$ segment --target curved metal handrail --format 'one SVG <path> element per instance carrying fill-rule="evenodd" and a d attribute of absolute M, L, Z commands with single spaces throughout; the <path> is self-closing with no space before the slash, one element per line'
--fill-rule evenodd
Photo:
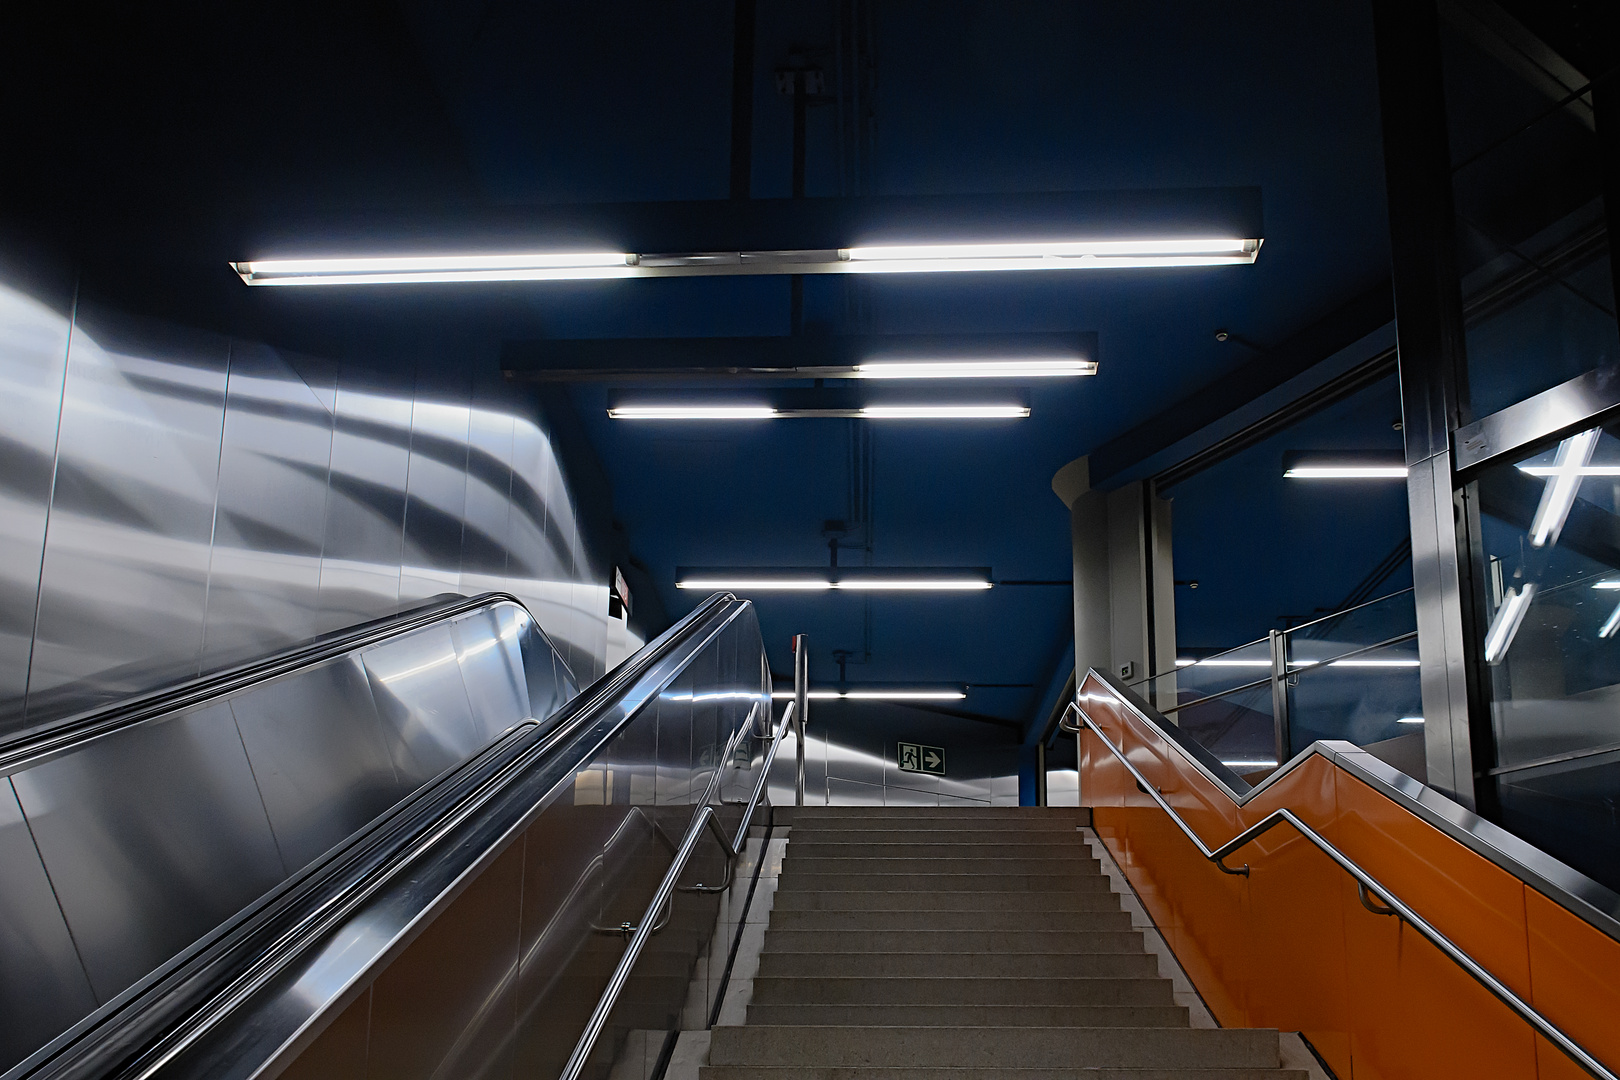
<path fill-rule="evenodd" d="M 8 771 L 48 756 L 57 755 L 96 738 L 184 708 L 189 708 L 346 654 L 494 604 L 511 603 L 527 611 L 525 603 L 510 592 L 494 591 L 432 604 L 337 631 L 310 641 L 234 666 L 147 691 L 56 720 L 0 742 L 0 770 Z M 536 630 L 545 633 L 531 612 Z M 552 648 L 560 659 L 562 651 Z"/>
<path fill-rule="evenodd" d="M 1359 900 L 1368 911 L 1381 916 L 1394 916 L 1412 927 L 1583 1069 L 1600 1080 L 1620 1080 L 1613 1072 L 1417 913 L 1399 897 L 1286 808 L 1279 808 L 1217 848 L 1210 848 L 1164 798 L 1158 789 L 1131 763 L 1123 750 L 1075 703 L 1071 702 L 1058 723 L 1061 729 L 1078 735 L 1088 728 L 1209 861 L 1227 874 L 1250 876 L 1250 867 L 1228 868 L 1222 860 L 1277 826 L 1286 822 L 1357 881 Z M 1080 717 L 1082 724 L 1069 723 L 1070 712 Z"/>
<path fill-rule="evenodd" d="M 659 913 L 671 900 L 681 874 L 685 869 L 705 831 L 712 831 L 726 852 L 727 882 L 730 878 L 731 860 L 741 853 L 753 815 L 764 792 L 777 751 L 796 712 L 797 703 L 790 701 L 769 740 L 770 748 L 765 757 L 754 789 L 734 839 L 727 836 L 710 799 L 718 786 L 726 757 L 722 760 L 704 795 L 703 804 L 686 831 L 676 857 L 660 884 L 639 924 L 634 928 L 625 951 L 584 1031 L 558 1080 L 578 1080 L 647 940 L 660 929 Z M 753 725 L 751 720 L 738 731 L 746 731 Z"/>

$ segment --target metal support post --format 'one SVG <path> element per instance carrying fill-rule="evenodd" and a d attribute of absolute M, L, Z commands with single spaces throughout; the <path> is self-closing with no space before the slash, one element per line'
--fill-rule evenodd
<path fill-rule="evenodd" d="M 1268 633 L 1270 652 L 1272 705 L 1273 709 L 1276 758 L 1279 767 L 1289 759 L 1290 741 L 1288 709 L 1288 694 L 1287 639 L 1282 632 L 1273 629 Z"/>
<path fill-rule="evenodd" d="M 796 747 L 795 806 L 805 806 L 806 772 L 805 728 L 807 720 L 808 698 L 808 635 L 800 634 L 793 638 L 794 663 L 795 725 Z"/>

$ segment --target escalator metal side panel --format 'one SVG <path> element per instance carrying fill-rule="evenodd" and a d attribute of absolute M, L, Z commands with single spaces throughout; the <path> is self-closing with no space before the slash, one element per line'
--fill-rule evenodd
<path fill-rule="evenodd" d="M 527 611 L 510 599 L 494 598 L 470 613 L 461 610 L 381 643 L 300 667 L 198 704 L 120 727 L 10 771 L 4 794 L 15 788 L 22 829 L 74 949 L 42 951 L 37 933 L 0 933 L 0 1000 L 27 999 L 35 986 L 88 981 L 92 998 L 43 996 L 40 1009 L 0 1026 L 0 1073 L 153 973 L 436 777 L 462 764 L 529 715 L 544 720 L 566 703 L 554 651 Z M 33 908 L 33 875 L 7 861 L 0 877 L 0 909 Z M 475 708 L 462 671 L 472 671 L 481 689 Z M 53 972 L 41 981 L 42 962 Z"/>

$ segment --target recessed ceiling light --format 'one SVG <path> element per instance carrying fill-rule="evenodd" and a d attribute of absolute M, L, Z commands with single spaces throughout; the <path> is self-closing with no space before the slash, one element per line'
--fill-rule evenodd
<path fill-rule="evenodd" d="M 1183 238 L 1175 239 L 1134 239 L 952 244 L 924 244 L 853 247 L 838 251 L 850 272 L 934 272 L 1041 269 L 1046 270 L 1232 265 L 1254 263 L 1261 243 L 1258 239 L 1224 238 Z"/>
<path fill-rule="evenodd" d="M 1400 717 L 1397 722 L 1403 724 L 1423 724 L 1426 720 L 1421 716 Z"/>
<path fill-rule="evenodd" d="M 992 571 L 985 567 L 677 567 L 675 587 L 685 590 L 779 591 L 984 591 L 994 588 Z"/>
<path fill-rule="evenodd" d="M 1583 477 L 1620 477 L 1620 465 L 1589 465 L 1573 470 L 1573 474 Z M 1521 465 L 1515 466 L 1525 474 L 1543 478 L 1555 475 L 1558 471 L 1557 465 Z"/>
<path fill-rule="evenodd" d="M 1029 406 L 1008 404 L 989 405 L 871 405 L 860 408 L 860 416 L 869 419 L 990 419 L 1023 418 L 1030 416 Z"/>
<path fill-rule="evenodd" d="M 734 406 L 718 404 L 686 404 L 667 402 L 659 403 L 613 405 L 608 410 L 609 418 L 625 420 L 685 421 L 832 418 L 882 420 L 977 420 L 1027 418 L 1030 414 L 1029 406 L 1020 404 L 916 404 L 819 407 L 794 408 L 759 405 Z"/>
<path fill-rule="evenodd" d="M 852 581 L 838 581 L 823 579 L 726 577 L 722 578 L 685 578 L 677 581 L 676 588 L 690 590 L 793 591 L 981 591 L 993 588 L 992 581 L 968 579 L 868 579 Z"/>

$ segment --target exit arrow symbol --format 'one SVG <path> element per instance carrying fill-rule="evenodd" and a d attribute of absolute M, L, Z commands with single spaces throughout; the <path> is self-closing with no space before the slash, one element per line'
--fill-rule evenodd
<path fill-rule="evenodd" d="M 925 756 L 925 766 L 931 769 L 939 767 L 942 761 L 939 755 L 933 751 L 929 751 Z"/>

